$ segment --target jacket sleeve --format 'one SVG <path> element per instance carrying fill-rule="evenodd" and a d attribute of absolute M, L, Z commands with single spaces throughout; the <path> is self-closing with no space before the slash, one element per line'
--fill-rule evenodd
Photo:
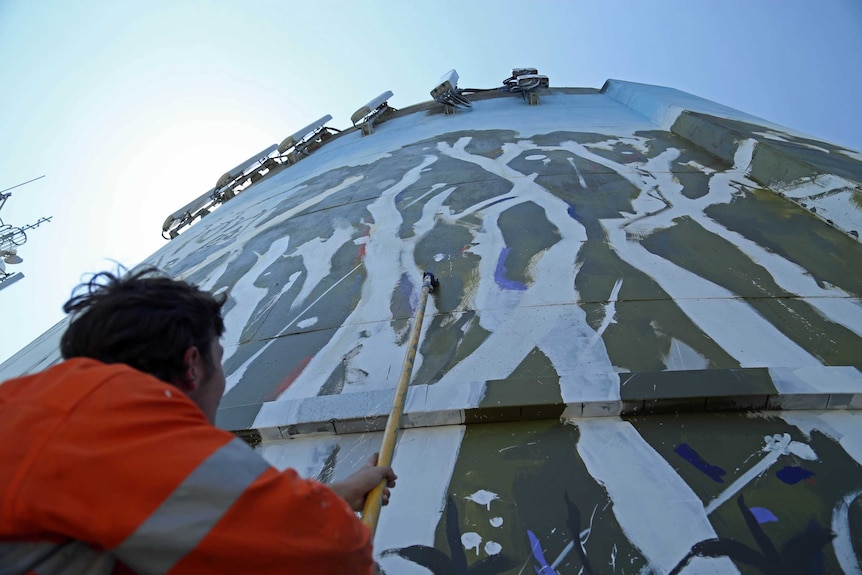
<path fill-rule="evenodd" d="M 373 564 L 370 533 L 344 501 L 323 484 L 299 478 L 293 470 L 279 472 L 238 438 L 209 424 L 201 411 L 177 389 L 129 368 L 111 377 L 72 408 L 29 466 L 28 479 L 20 489 L 18 517 L 34 521 L 31 529 L 75 538 L 106 550 L 139 574 L 247 573 L 372 573 Z"/>

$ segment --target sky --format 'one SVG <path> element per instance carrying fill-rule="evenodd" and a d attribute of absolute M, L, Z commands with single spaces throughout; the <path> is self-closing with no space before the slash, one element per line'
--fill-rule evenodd
<path fill-rule="evenodd" d="M 566 0 L 442 0 L 422 2 L 386 0 L 232 1 L 0 0 L 0 190 L 45 175 L 15 190 L 0 213 L 3 223 L 21 227 L 49 215 L 53 220 L 27 232 L 29 241 L 18 250 L 24 261 L 6 269 L 25 273 L 25 278 L 0 291 L 0 361 L 5 360 L 63 317 L 62 304 L 87 274 L 135 265 L 166 243 L 159 234 L 166 216 L 210 189 L 224 172 L 324 115 L 332 114 L 331 128 L 347 128 L 353 112 L 386 89 L 395 92 L 390 104 L 396 109 L 431 99 L 428 93 L 448 69 L 458 70 L 461 88 L 499 87 L 514 67 L 535 67 L 557 87 L 600 87 L 610 78 L 674 87 L 831 142 L 862 152 L 862 65 L 862 4 L 857 0 L 586 1 Z"/>

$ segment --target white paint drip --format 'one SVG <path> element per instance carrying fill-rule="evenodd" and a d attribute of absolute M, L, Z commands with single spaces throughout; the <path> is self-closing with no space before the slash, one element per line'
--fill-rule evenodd
<path fill-rule="evenodd" d="M 489 520 L 490 525 L 493 527 L 498 528 L 502 526 L 504 521 L 502 517 L 494 517 Z"/>
<path fill-rule="evenodd" d="M 474 548 L 476 549 L 476 554 L 478 557 L 480 550 L 480 546 L 482 541 L 482 537 L 478 534 L 474 532 L 467 532 L 461 535 L 461 540 L 462 544 L 468 551 Z"/>
<path fill-rule="evenodd" d="M 502 550 L 502 546 L 498 543 L 493 541 L 487 541 L 484 547 L 485 552 L 489 555 L 495 555 L 499 554 Z"/>
<path fill-rule="evenodd" d="M 490 505 L 492 501 L 499 500 L 499 496 L 496 493 L 484 490 L 479 490 L 474 493 L 464 498 L 480 505 L 485 505 L 488 511 L 490 511 Z"/>

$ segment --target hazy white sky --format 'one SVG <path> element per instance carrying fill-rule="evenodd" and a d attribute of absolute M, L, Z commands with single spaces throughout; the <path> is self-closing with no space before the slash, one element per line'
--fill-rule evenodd
<path fill-rule="evenodd" d="M 256 2 L 0 0 L 0 190 L 44 174 L 45 178 L 16 190 L 0 214 L 4 223 L 22 226 L 51 215 L 54 220 L 28 233 L 29 242 L 18 251 L 25 261 L 9 270 L 24 271 L 26 278 L 0 291 L 0 362 L 62 318 L 61 306 L 84 274 L 116 267 L 113 261 L 132 267 L 165 243 L 159 232 L 166 216 L 213 186 L 221 173 L 325 114 L 334 116 L 330 126 L 345 128 L 353 111 L 386 89 L 395 92 L 390 104 L 397 108 L 428 100 L 431 87 L 451 68 L 459 70 L 461 87 L 498 87 L 513 67 L 532 66 L 550 77 L 552 86 L 600 87 L 609 78 L 672 86 L 856 150 L 862 150 L 862 65 L 862 4 L 856 0 L 791 0 L 651 1 L 497 0 Z"/>

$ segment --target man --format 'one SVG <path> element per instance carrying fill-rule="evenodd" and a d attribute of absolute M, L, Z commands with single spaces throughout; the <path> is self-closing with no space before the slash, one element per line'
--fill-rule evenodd
<path fill-rule="evenodd" d="M 219 339 L 223 332 L 222 301 L 188 283 L 159 276 L 151 268 L 120 278 L 108 273 L 98 274 L 63 306 L 73 317 L 61 341 L 62 363 L 43 372 L 5 382 L 0 391 L 0 573 L 101 574 L 373 573 L 370 532 L 356 517 L 369 490 L 386 479 L 385 503 L 397 477 L 390 468 L 370 464 L 344 481 L 327 486 L 299 478 L 293 470 L 277 471 L 241 440 L 213 425 L 225 384 Z"/>

